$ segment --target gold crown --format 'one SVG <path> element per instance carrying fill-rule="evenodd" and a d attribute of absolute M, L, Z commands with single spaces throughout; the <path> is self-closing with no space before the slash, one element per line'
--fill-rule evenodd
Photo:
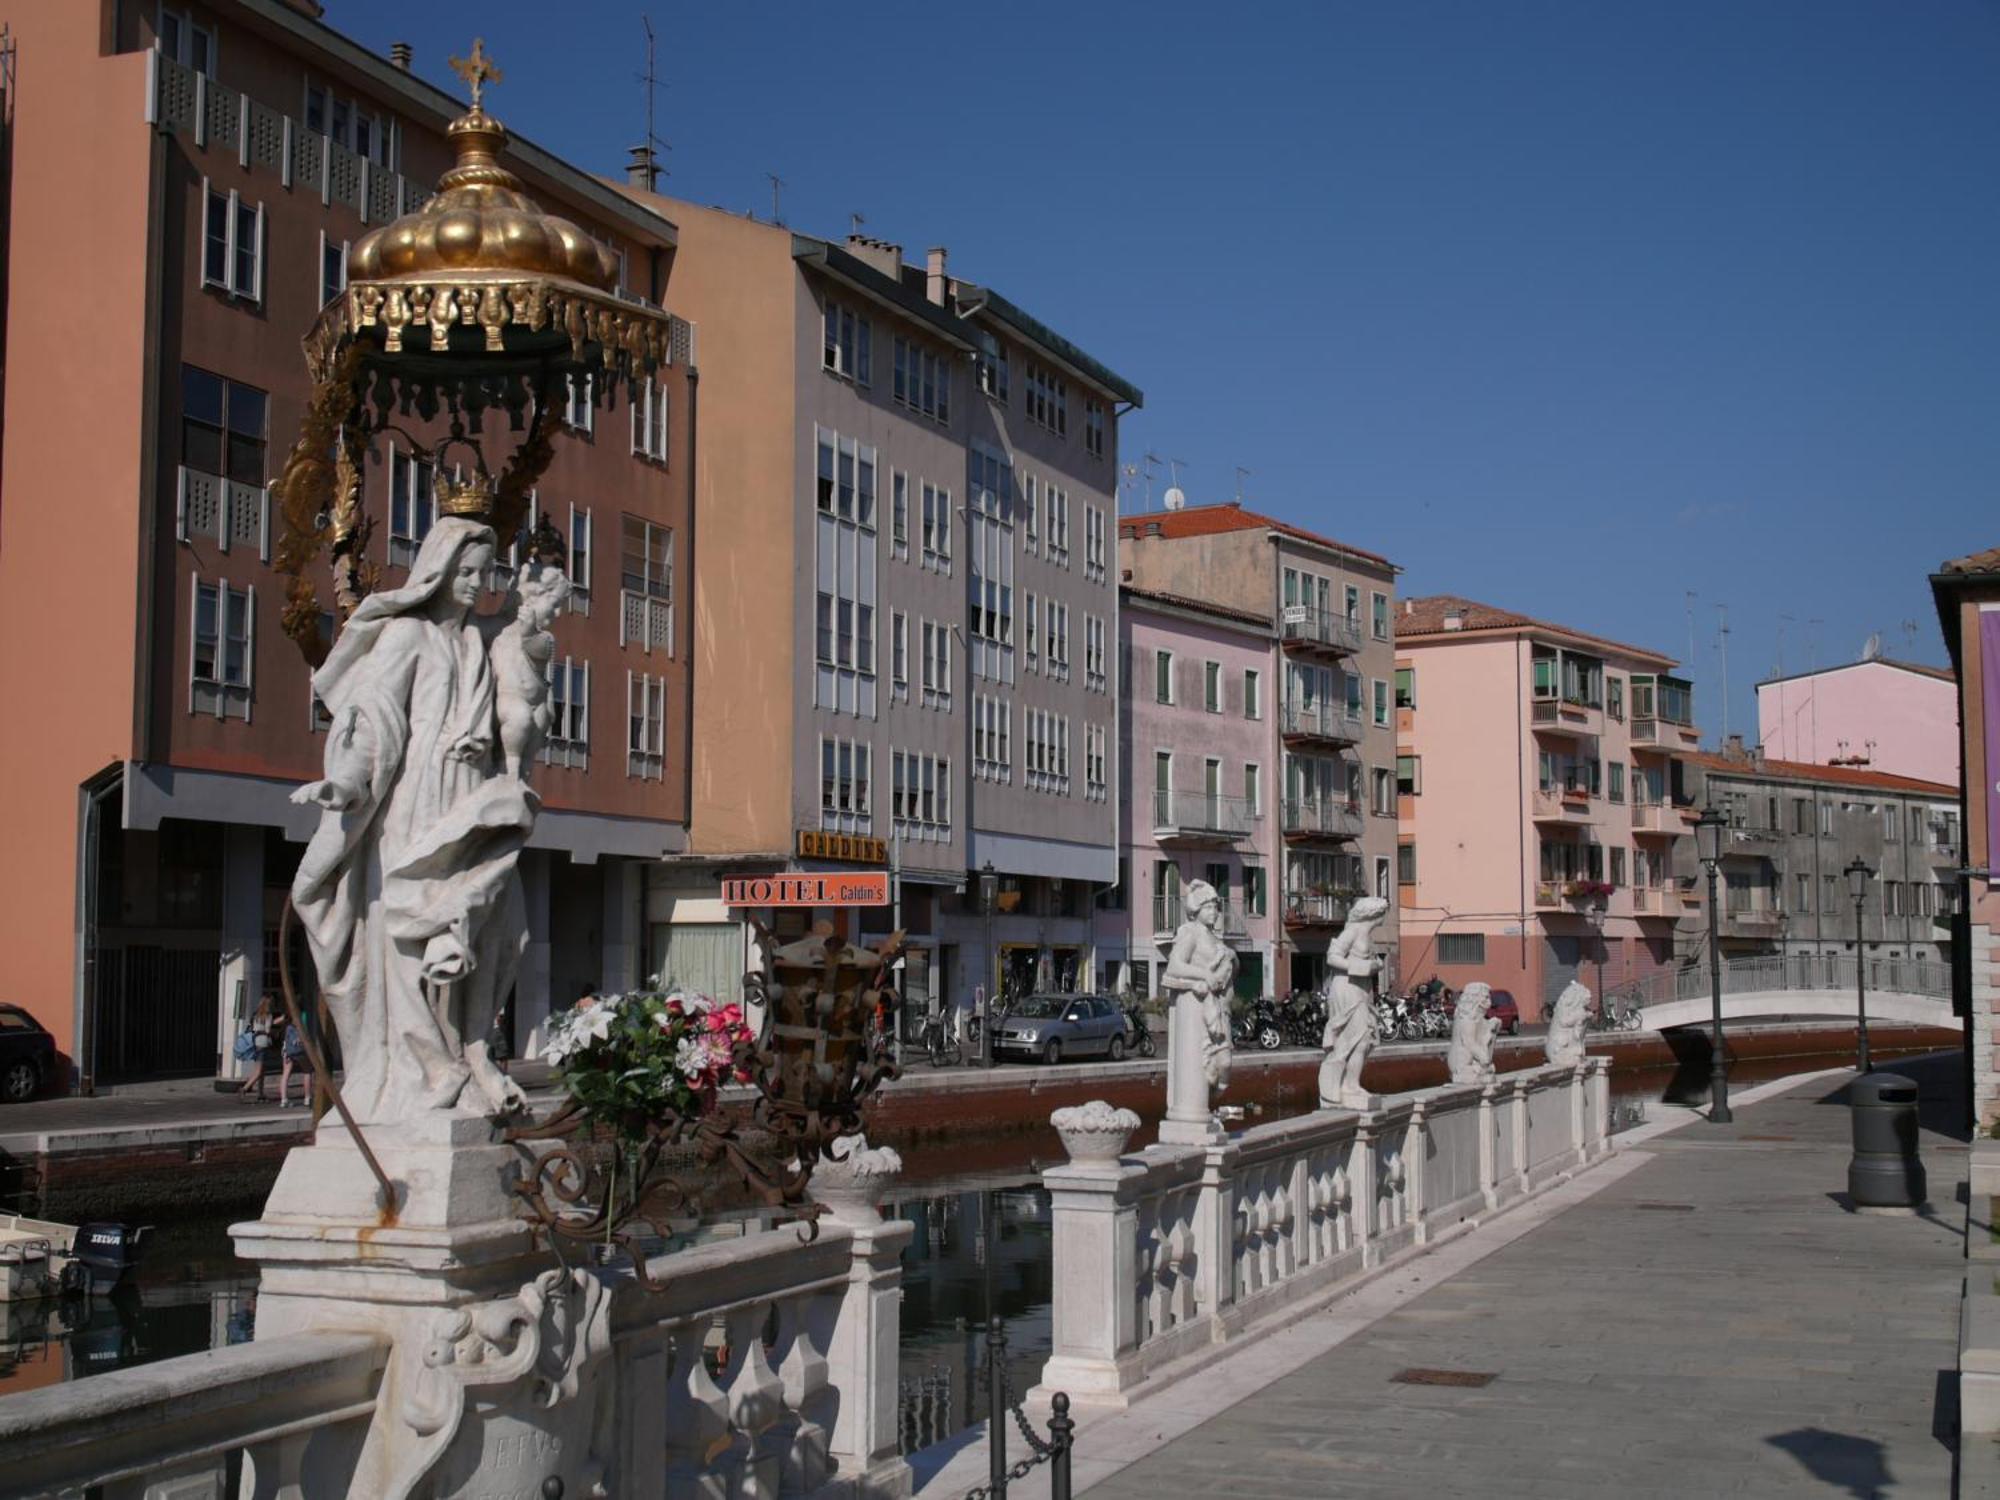
<path fill-rule="evenodd" d="M 485 522 L 491 520 L 497 504 L 496 486 L 484 472 L 477 472 L 462 479 L 440 475 L 435 484 L 436 507 L 439 514 Z"/>

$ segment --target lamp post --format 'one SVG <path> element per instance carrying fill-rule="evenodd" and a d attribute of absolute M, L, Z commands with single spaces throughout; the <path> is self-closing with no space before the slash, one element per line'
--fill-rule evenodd
<path fill-rule="evenodd" d="M 1858 855 L 1845 869 L 1855 909 L 1855 958 L 1857 985 L 1858 1047 L 1857 1051 L 1858 1071 L 1865 1075 L 1871 1068 L 1865 1001 L 1865 972 L 1863 956 L 1863 905 L 1868 882 L 1875 873 Z"/>
<path fill-rule="evenodd" d="M 979 892 L 984 921 L 984 938 L 989 982 L 984 988 L 981 1021 L 980 1066 L 991 1069 L 994 1065 L 993 1043 L 994 995 L 997 987 L 999 967 L 993 934 L 993 919 L 997 896 L 997 875 L 990 859 L 982 867 L 979 878 Z"/>
<path fill-rule="evenodd" d="M 1728 1104 L 1726 1055 L 1724 1046 L 1719 935 L 1718 873 L 1727 818 L 1711 805 L 1703 811 L 1695 824 L 1698 854 L 1706 872 L 1709 919 L 1709 959 L 1712 994 L 1711 1124 L 1730 1123 L 1733 1117 Z"/>

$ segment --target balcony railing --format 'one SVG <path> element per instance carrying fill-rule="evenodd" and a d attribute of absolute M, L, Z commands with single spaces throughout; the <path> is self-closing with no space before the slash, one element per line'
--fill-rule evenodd
<path fill-rule="evenodd" d="M 1287 926 L 1307 926 L 1338 925 L 1344 922 L 1354 897 L 1350 892 L 1288 892 L 1285 899 L 1284 919 Z"/>
<path fill-rule="evenodd" d="M 1342 655 L 1357 653 L 1364 642 L 1361 621 L 1308 605 L 1287 605 L 1281 610 L 1281 638 L 1284 644 L 1323 650 Z"/>
<path fill-rule="evenodd" d="M 1169 941 L 1189 916 L 1180 893 L 1167 894 L 1155 892 L 1152 905 L 1154 929 L 1157 941 Z M 1247 933 L 1246 913 L 1240 902 L 1223 900 L 1220 904 L 1221 914 L 1220 933 L 1227 937 L 1241 937 Z"/>
<path fill-rule="evenodd" d="M 1586 787 L 1577 786 L 1546 789 L 1538 788 L 1535 794 L 1535 818 L 1542 821 L 1587 822 L 1591 819 L 1590 796 Z"/>
<path fill-rule="evenodd" d="M 1335 799 L 1288 799 L 1282 803 L 1282 831 L 1288 836 L 1308 837 L 1321 836 L 1345 839 L 1360 838 L 1365 818 L 1359 804 Z"/>
<path fill-rule="evenodd" d="M 1280 715 L 1281 734 L 1288 737 L 1314 739 L 1345 746 L 1358 744 L 1363 735 L 1363 721 L 1359 715 L 1349 715 L 1345 709 L 1331 704 L 1300 705 L 1288 702 L 1281 706 Z"/>
<path fill-rule="evenodd" d="M 1724 929 L 1737 931 L 1749 934 L 1766 934 L 1778 932 L 1784 926 L 1784 913 L 1774 908 L 1747 907 L 1724 912 Z"/>
<path fill-rule="evenodd" d="M 1669 916 L 1677 918 L 1680 914 L 1680 901 L 1678 891 L 1663 887 L 1633 887 L 1630 892 L 1634 914 L 1638 916 Z"/>
<path fill-rule="evenodd" d="M 1226 841 L 1248 837 L 1259 816 L 1248 799 L 1195 792 L 1155 791 L 1154 796 L 1154 836 L 1161 839 L 1188 838 Z"/>
<path fill-rule="evenodd" d="M 1630 721 L 1630 741 L 1635 747 L 1669 749 L 1698 743 L 1699 732 L 1694 726 L 1655 717 L 1634 717 Z"/>
<path fill-rule="evenodd" d="M 1672 836 L 1685 832 L 1685 825 L 1678 809 L 1667 802 L 1634 802 L 1631 808 L 1631 821 L 1634 832 Z"/>
<path fill-rule="evenodd" d="M 1593 736 L 1602 733 L 1604 712 L 1601 707 L 1565 699 L 1537 698 L 1531 704 L 1531 724 L 1538 730 L 1582 736 Z"/>

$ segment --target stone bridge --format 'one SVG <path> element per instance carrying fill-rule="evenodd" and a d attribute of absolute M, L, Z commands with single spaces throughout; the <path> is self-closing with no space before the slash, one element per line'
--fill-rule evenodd
<path fill-rule="evenodd" d="M 1758 955 L 1727 960 L 1722 966 L 1723 1011 L 1726 1019 L 1781 1015 L 1853 1018 L 1857 1010 L 1855 956 L 1851 953 Z M 1957 1030 L 1964 1024 L 1951 1010 L 1951 966 L 1932 960 L 1867 956 L 1864 961 L 1867 1012 L 1871 1020 L 1906 1022 Z M 1641 1005 L 1644 1027 L 1654 1030 L 1707 1023 L 1712 1016 L 1711 977 L 1706 962 L 1686 969 L 1656 974 L 1641 982 L 1612 992 L 1612 998 Z"/>

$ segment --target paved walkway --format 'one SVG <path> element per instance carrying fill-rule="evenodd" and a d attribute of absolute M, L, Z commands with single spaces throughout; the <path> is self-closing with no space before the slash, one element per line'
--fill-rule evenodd
<path fill-rule="evenodd" d="M 1385 1279 L 1433 1276 L 1427 1289 L 1372 1285 L 1274 1337 L 1143 1406 L 1080 1435 L 1077 1479 L 1098 1500 L 1155 1500 L 1171 1495 L 1258 1497 L 1357 1496 L 1946 1496 L 1952 1492 L 1951 1387 L 1961 1277 L 1965 1145 L 1954 1129 L 1956 1059 L 1895 1065 L 1922 1079 L 1926 1100 L 1924 1147 L 1935 1217 L 1857 1217 L 1842 1207 L 1849 1126 L 1842 1078 L 1822 1076 L 1739 1110 L 1734 1125 L 1645 1126 L 1631 1151 L 1548 1196 L 1575 1195 L 1569 1206 L 1489 1253 L 1478 1242 L 1505 1233 L 1506 1217 Z M 1485 1372 L 1495 1378 L 1479 1389 L 1393 1383 L 1404 1369 Z M 1306 1340 L 1326 1349 L 1329 1323 L 1353 1325 L 1332 1350 L 1298 1358 Z"/>

